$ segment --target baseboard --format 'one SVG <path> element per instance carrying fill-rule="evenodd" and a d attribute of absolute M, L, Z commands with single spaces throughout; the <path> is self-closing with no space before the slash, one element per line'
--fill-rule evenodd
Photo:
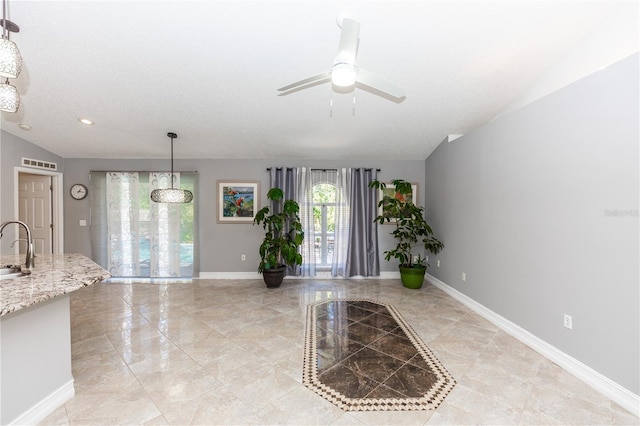
<path fill-rule="evenodd" d="M 523 343 L 535 350 L 567 371 L 597 391 L 601 393 L 636 416 L 640 417 L 640 397 L 617 383 L 572 357 L 505 318 L 494 312 L 433 276 L 426 274 L 426 279 L 433 285 L 457 300 Z"/>
<path fill-rule="evenodd" d="M 262 279 L 262 275 L 257 272 L 200 272 L 198 277 L 193 279 L 211 279 L 226 280 L 249 279 Z M 348 279 L 400 279 L 400 274 L 396 271 L 381 271 L 379 276 L 369 277 L 356 276 L 352 277 L 348 277 Z M 306 276 L 304 277 L 288 276 L 284 279 L 346 279 L 343 277 L 332 277 L 328 274 L 324 274 L 320 272 L 314 277 L 310 277 Z"/>
<path fill-rule="evenodd" d="M 75 393 L 74 386 L 74 380 L 72 379 L 36 404 L 27 411 L 12 421 L 9 425 L 31 425 L 38 424 L 69 400 L 74 397 Z"/>
<path fill-rule="evenodd" d="M 250 279 L 262 279 L 262 275 L 257 272 L 200 272 L 198 278 L 199 279 L 212 279 L 227 280 Z"/>

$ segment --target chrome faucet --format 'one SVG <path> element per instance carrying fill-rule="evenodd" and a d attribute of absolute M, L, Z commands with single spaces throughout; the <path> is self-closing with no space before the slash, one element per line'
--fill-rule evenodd
<path fill-rule="evenodd" d="M 5 222 L 0 225 L 0 238 L 2 238 L 2 233 L 5 227 L 10 224 L 14 223 L 20 225 L 25 229 L 27 236 L 27 241 L 26 256 L 25 265 L 26 269 L 30 269 L 34 267 L 35 257 L 33 247 L 33 241 L 31 231 L 26 223 L 18 220 L 11 220 Z"/>

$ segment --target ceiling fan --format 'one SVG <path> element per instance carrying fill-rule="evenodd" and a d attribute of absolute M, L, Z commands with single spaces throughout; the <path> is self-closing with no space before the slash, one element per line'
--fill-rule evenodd
<path fill-rule="evenodd" d="M 344 18 L 341 25 L 342 29 L 337 56 L 334 60 L 331 70 L 293 83 L 278 89 L 280 96 L 287 95 L 311 87 L 331 81 L 334 90 L 342 93 L 352 91 L 354 87 L 358 87 L 398 103 L 405 99 L 404 91 L 388 81 L 368 71 L 356 66 L 356 58 L 359 40 L 360 23 L 354 19 Z"/>

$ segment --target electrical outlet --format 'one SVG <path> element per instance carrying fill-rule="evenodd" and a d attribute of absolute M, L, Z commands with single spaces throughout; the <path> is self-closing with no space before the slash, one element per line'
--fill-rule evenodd
<path fill-rule="evenodd" d="M 570 315 L 566 314 L 564 314 L 564 327 L 570 329 L 572 329 L 572 318 Z"/>
<path fill-rule="evenodd" d="M 436 265 L 438 267 L 440 267 L 440 260 L 437 260 Z"/>
<path fill-rule="evenodd" d="M 241 254 L 241 261 L 246 261 L 246 256 L 245 254 Z"/>
<path fill-rule="evenodd" d="M 466 282 L 466 273 L 464 272 L 462 272 L 461 277 L 463 282 Z"/>
<path fill-rule="evenodd" d="M 413 263 L 418 262 L 419 255 L 418 257 L 418 255 L 414 255 L 413 258 L 413 262 L 415 262 Z"/>

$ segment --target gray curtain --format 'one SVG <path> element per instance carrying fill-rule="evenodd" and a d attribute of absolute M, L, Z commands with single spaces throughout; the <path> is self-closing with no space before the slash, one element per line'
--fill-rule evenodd
<path fill-rule="evenodd" d="M 345 269 L 345 276 L 379 276 L 380 272 L 378 249 L 378 241 L 377 224 L 373 221 L 377 215 L 377 190 L 367 187 L 370 181 L 377 178 L 377 169 L 351 168 L 349 241 Z"/>
<path fill-rule="evenodd" d="M 301 177 L 300 168 L 270 167 L 270 188 L 276 187 L 282 189 L 286 199 L 290 199 L 294 200 L 300 204 L 299 192 L 300 184 L 299 180 Z M 287 275 L 294 276 L 298 276 L 302 275 L 300 265 L 294 268 L 287 266 Z M 273 213 L 279 213 L 281 209 L 279 205 L 275 205 L 272 203 L 270 207 Z"/>

